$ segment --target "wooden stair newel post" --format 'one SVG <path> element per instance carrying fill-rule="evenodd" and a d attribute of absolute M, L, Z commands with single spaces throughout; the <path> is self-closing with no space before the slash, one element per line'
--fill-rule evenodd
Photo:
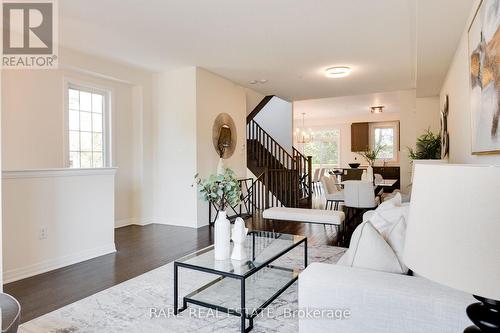
<path fill-rule="evenodd" d="M 309 208 L 312 208 L 312 156 L 307 156 L 308 170 L 308 185 L 309 189 L 308 198 L 308 204 Z"/>

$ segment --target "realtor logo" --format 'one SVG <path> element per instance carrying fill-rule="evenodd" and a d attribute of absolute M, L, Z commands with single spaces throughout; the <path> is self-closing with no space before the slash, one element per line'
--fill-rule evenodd
<path fill-rule="evenodd" d="M 3 41 L 2 68 L 9 68 L 32 69 L 40 69 L 57 68 L 57 18 L 56 4 L 55 0 L 35 1 L 4 0 L 2 4 L 3 34 Z"/>

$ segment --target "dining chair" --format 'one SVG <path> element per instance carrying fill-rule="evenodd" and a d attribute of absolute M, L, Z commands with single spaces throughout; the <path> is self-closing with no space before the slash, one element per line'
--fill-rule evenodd
<path fill-rule="evenodd" d="M 347 220 L 352 219 L 356 214 L 352 215 L 348 213 L 356 213 L 360 211 L 363 212 L 367 210 L 371 210 L 376 208 L 380 202 L 380 198 L 375 194 L 375 187 L 372 182 L 364 181 L 349 180 L 343 182 L 344 186 L 344 206 L 346 210 Z"/>
<path fill-rule="evenodd" d="M 323 187 L 326 201 L 325 209 L 329 209 L 329 204 L 331 209 L 338 210 L 340 202 L 344 202 L 344 197 L 343 190 L 338 190 L 336 183 L 332 177 L 326 176 L 321 177 L 321 182 Z"/>
<path fill-rule="evenodd" d="M 319 174 L 319 179 L 318 183 L 319 187 L 319 192 L 321 192 L 323 190 L 321 181 L 322 177 L 324 177 L 326 172 L 326 168 L 321 168 Z"/>
<path fill-rule="evenodd" d="M 374 174 L 374 181 L 375 185 L 384 181 L 383 176 L 380 174 Z M 380 199 L 380 202 L 382 202 L 384 198 L 384 189 L 382 186 L 378 192 L 377 191 L 377 195 Z"/>
<path fill-rule="evenodd" d="M 320 178 L 319 176 L 320 172 L 320 168 L 316 168 L 314 171 L 314 176 L 313 174 L 312 180 L 313 192 L 316 192 L 317 187 L 318 189 L 318 185 Z"/>

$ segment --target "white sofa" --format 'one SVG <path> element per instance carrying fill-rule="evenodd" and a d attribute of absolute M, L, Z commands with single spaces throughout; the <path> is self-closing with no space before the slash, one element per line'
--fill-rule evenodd
<path fill-rule="evenodd" d="M 472 296 L 432 282 L 422 277 L 408 276 L 403 254 L 406 230 L 406 222 L 410 207 L 409 204 L 403 204 L 401 195 L 397 194 L 391 199 L 386 201 L 375 210 L 364 214 L 363 221 L 353 233 L 348 251 L 336 264 L 313 263 L 302 272 L 299 277 L 299 314 L 311 314 L 311 310 L 321 310 L 308 317 L 299 316 L 300 333 L 319 332 L 333 332 L 352 333 L 356 332 L 385 333 L 399 332 L 432 333 L 452 333 L 461 332 L 471 324 L 466 314 L 466 307 L 475 301 Z M 331 314 L 334 309 L 337 316 L 330 318 L 324 316 Z M 318 313 L 324 317 L 316 318 Z M 346 316 L 343 310 L 351 316 Z"/>
<path fill-rule="evenodd" d="M 299 307 L 301 311 L 299 318 L 299 332 L 304 333 L 318 332 L 367 333 L 390 333 L 394 332 L 401 333 L 454 333 L 461 332 L 468 326 L 472 324 L 467 317 L 465 310 L 468 305 L 474 302 L 472 296 L 432 282 L 424 278 L 321 263 L 312 263 L 299 275 Z M 349 310 L 343 315 L 351 313 L 349 318 L 335 319 L 328 318 L 324 319 L 317 318 L 310 312 L 314 310 Z M 309 311 L 309 318 L 304 314 Z"/>

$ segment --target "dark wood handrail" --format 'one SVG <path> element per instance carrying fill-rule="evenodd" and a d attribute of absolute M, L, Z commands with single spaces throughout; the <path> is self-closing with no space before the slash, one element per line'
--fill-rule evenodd
<path fill-rule="evenodd" d="M 252 120 L 247 125 L 247 139 L 260 141 L 259 142 L 266 148 L 272 147 L 268 151 L 286 168 L 292 168 L 287 161 L 293 161 L 294 157 L 283 147 L 270 135 L 256 122 Z"/>
<path fill-rule="evenodd" d="M 251 113 L 247 115 L 247 124 L 255 118 L 255 117 L 264 107 L 275 95 L 269 95 L 265 97 L 264 97 L 262 101 L 254 108 Z"/>

